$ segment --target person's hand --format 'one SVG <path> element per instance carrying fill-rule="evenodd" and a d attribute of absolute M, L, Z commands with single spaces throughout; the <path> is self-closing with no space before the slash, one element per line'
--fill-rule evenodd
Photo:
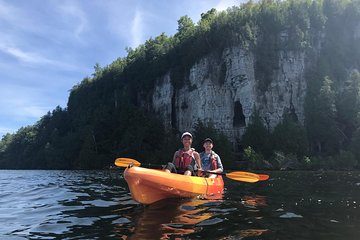
<path fill-rule="evenodd" d="M 203 177 L 205 173 L 202 168 L 199 168 L 197 171 L 197 175 L 201 177 L 202 175 Z"/>

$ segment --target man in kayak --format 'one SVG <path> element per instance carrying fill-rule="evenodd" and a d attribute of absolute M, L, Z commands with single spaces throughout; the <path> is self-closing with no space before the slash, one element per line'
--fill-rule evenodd
<path fill-rule="evenodd" d="M 173 161 L 168 163 L 166 167 L 165 166 L 165 171 L 170 173 L 170 172 L 182 174 L 190 176 L 191 175 L 195 175 L 195 171 L 198 171 L 198 173 L 202 172 L 201 161 L 199 153 L 195 151 L 195 149 L 191 147 L 192 141 L 192 134 L 188 132 L 184 132 L 181 137 L 182 145 L 183 143 L 183 148 L 175 152 L 173 157 Z"/>
<path fill-rule="evenodd" d="M 223 166 L 219 155 L 215 153 L 212 149 L 213 147 L 213 143 L 212 139 L 208 138 L 206 138 L 203 143 L 204 151 L 200 153 L 200 155 L 202 166 L 203 171 L 218 173 L 222 173 L 223 171 Z M 213 178 L 217 176 L 216 174 L 210 174 L 209 178 Z"/>

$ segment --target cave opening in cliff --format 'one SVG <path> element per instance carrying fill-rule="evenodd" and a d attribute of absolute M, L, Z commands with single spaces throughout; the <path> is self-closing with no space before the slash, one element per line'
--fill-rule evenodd
<path fill-rule="evenodd" d="M 176 117 L 177 119 L 176 111 L 177 113 L 176 106 L 176 91 L 174 90 L 172 95 L 171 102 L 171 125 L 173 129 L 177 129 L 177 124 Z"/>
<path fill-rule="evenodd" d="M 234 104 L 234 111 L 233 126 L 236 127 L 246 127 L 245 116 L 243 112 L 242 103 L 241 105 L 240 101 L 236 101 Z"/>

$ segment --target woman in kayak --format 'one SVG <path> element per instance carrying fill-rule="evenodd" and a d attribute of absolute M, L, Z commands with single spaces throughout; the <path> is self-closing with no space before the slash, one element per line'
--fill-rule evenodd
<path fill-rule="evenodd" d="M 223 166 L 219 155 L 215 153 L 212 149 L 213 147 L 213 143 L 212 139 L 208 138 L 206 138 L 203 143 L 204 151 L 200 153 L 200 155 L 203 171 L 218 173 L 222 173 L 223 171 Z M 217 176 L 216 174 L 210 174 L 209 178 L 213 178 Z"/>
<path fill-rule="evenodd" d="M 202 172 L 201 161 L 200 156 L 198 152 L 196 152 L 194 148 L 191 148 L 192 140 L 192 134 L 188 132 L 184 132 L 181 137 L 181 140 L 183 144 L 183 148 L 176 151 L 173 157 L 173 161 L 168 163 L 166 167 L 165 166 L 165 171 L 170 173 L 170 172 L 182 174 L 190 176 L 191 175 L 195 175 L 195 171 L 198 171 L 198 173 Z"/>

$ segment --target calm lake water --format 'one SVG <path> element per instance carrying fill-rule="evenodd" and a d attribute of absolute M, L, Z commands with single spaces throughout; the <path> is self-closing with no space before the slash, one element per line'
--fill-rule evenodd
<path fill-rule="evenodd" d="M 137 204 L 132 200 L 120 171 L 24 171 L 0 170 L 0 239 L 328 239 L 360 239 L 360 172 L 268 172 L 272 178 L 266 182 L 252 183 L 243 183 L 225 179 L 226 191 L 222 200 L 189 199 L 164 201 L 147 207 Z"/>

